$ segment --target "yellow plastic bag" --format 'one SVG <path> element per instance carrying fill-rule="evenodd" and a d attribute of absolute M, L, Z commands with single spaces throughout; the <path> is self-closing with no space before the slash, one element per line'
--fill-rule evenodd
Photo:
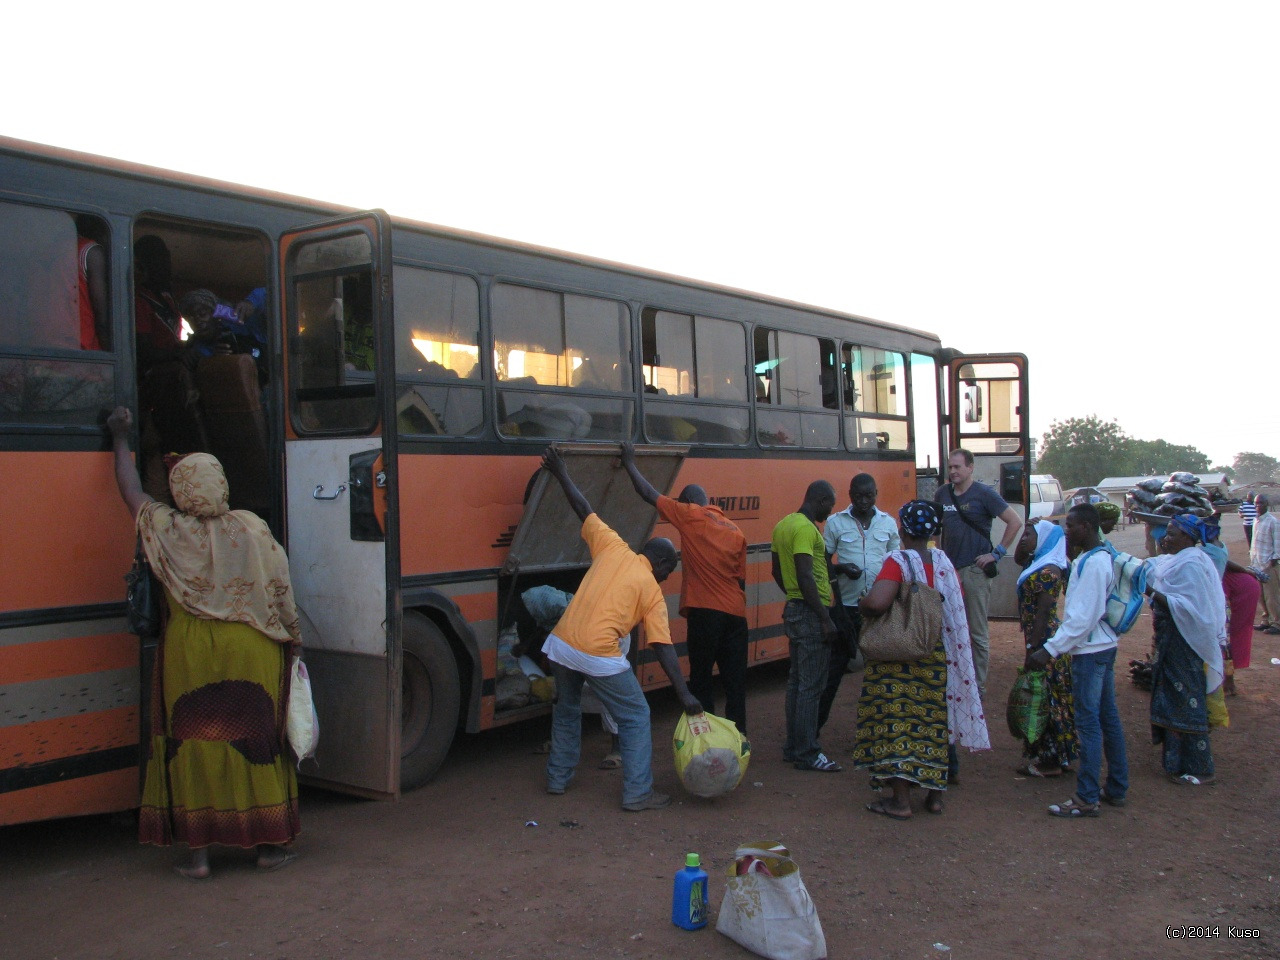
<path fill-rule="evenodd" d="M 707 798 L 720 796 L 733 790 L 741 780 L 747 769 L 750 757 L 750 744 L 731 721 L 703 712 L 693 717 L 681 713 L 673 738 L 673 750 L 676 769 L 685 788 L 694 795 Z"/>

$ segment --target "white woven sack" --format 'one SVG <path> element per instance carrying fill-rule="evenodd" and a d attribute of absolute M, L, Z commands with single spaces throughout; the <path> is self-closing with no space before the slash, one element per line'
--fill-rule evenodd
<path fill-rule="evenodd" d="M 770 960 L 827 960 L 826 941 L 815 908 L 800 877 L 799 869 L 783 846 L 769 848 L 739 848 L 735 853 L 735 864 L 731 866 L 717 922 L 717 930 L 747 949 Z M 736 876 L 736 863 L 743 857 L 753 858 L 746 873 Z"/>

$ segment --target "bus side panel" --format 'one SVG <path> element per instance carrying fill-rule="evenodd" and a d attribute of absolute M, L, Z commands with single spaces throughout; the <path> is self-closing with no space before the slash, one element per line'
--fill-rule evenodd
<path fill-rule="evenodd" d="M 0 629 L 0 808 L 0 824 L 122 810 L 137 806 L 139 796 L 139 641 L 135 636 L 119 631 L 119 621 L 96 621 Z"/>
<path fill-rule="evenodd" d="M 0 579 L 0 612 L 66 607 L 124 601 L 124 575 L 130 568 L 134 537 L 127 509 L 121 504 L 114 477 L 111 452 L 24 452 L 0 451 L 0 477 L 5 477 L 6 495 L 0 503 L 0 545 L 0 560 L 5 574 Z"/>
<path fill-rule="evenodd" d="M 539 468 L 538 455 L 401 455 L 399 467 L 402 498 L 402 574 L 406 577 L 500 568 L 506 560 L 510 536 L 523 514 L 523 495 L 529 480 Z M 856 473 L 867 472 L 876 478 L 879 490 L 878 507 L 892 513 L 916 494 L 914 462 L 788 459 L 786 450 L 773 457 L 733 459 L 689 459 L 680 471 L 675 487 L 698 482 L 729 518 L 739 525 L 750 544 L 769 544 L 774 524 L 799 507 L 809 482 L 826 479 L 836 488 L 838 509 L 846 506 L 849 481 Z M 679 545 L 678 534 L 667 524 L 659 522 L 653 535 L 670 537 Z"/>
<path fill-rule="evenodd" d="M 438 455 L 401 452 L 399 460 L 402 528 L 402 576 L 435 578 L 474 572 L 477 578 L 432 587 L 454 602 L 475 636 L 482 677 L 477 685 L 478 698 L 463 695 L 468 730 L 486 729 L 530 716 L 535 707 L 498 714 L 495 710 L 496 642 L 506 598 L 497 595 L 491 575 L 506 562 L 511 537 L 523 514 L 525 489 L 540 465 L 538 456 L 513 452 L 508 455 Z M 825 460 L 789 458 L 787 450 L 770 456 L 734 459 L 689 458 L 672 488 L 698 482 L 755 547 L 748 554 L 747 616 L 750 633 L 749 662 L 755 664 L 784 658 L 790 653 L 781 620 L 784 597 L 772 578 L 769 545 L 774 524 L 798 508 L 811 481 L 825 479 L 836 488 L 838 509 L 847 506 L 847 489 L 853 476 L 864 471 L 877 479 L 879 508 L 892 513 L 915 495 L 915 464 L 910 461 Z M 682 575 L 678 571 L 664 583 L 673 641 L 685 661 L 686 625 L 677 610 Z M 666 685 L 666 676 L 642 642 L 638 651 L 638 679 L 647 690 Z M 658 521 L 653 535 L 669 537 L 679 546 L 679 534 L 667 523 Z"/>

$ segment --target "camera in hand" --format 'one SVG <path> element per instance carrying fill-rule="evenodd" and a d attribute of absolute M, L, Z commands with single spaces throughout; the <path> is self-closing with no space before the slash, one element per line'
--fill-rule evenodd
<path fill-rule="evenodd" d="M 985 576 L 989 579 L 994 579 L 999 575 L 998 560 L 991 563 L 982 569 Z"/>

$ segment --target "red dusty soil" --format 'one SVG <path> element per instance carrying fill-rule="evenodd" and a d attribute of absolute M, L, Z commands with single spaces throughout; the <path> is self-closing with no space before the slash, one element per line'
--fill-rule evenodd
<path fill-rule="evenodd" d="M 1280 958 L 1277 747 L 1280 701 L 1280 639 L 1256 633 L 1252 668 L 1237 675 L 1240 695 L 1230 701 L 1231 727 L 1212 736 L 1219 783 L 1203 788 L 1177 787 L 1163 780 L 1147 723 L 1148 698 L 1120 670 L 1118 692 L 1133 773 L 1129 806 L 1093 820 L 1063 821 L 1046 816 L 1046 805 L 1071 796 L 1074 780 L 1038 781 L 1018 777 L 1019 748 L 1005 729 L 1002 702 L 1022 653 L 1013 624 L 995 624 L 989 723 L 995 749 L 963 759 L 962 785 L 947 793 L 945 814 L 895 822 L 863 810 L 871 796 L 865 773 L 802 773 L 780 762 L 785 664 L 761 668 L 751 676 L 749 711 L 755 755 L 744 783 L 729 797 L 704 802 L 681 793 L 667 747 L 678 709 L 668 693 L 653 696 L 656 780 L 677 799 L 668 810 L 631 815 L 620 811 L 619 773 L 594 768 L 608 743 L 590 718 L 583 765 L 565 797 L 543 793 L 542 759 L 532 752 L 546 731 L 543 722 L 461 739 L 435 783 L 388 805 L 305 791 L 299 861 L 280 873 L 258 874 L 242 853 L 215 853 L 213 880 L 194 884 L 169 872 L 174 853 L 136 845 L 131 817 L 89 818 L 0 829 L 0 957 L 9 958 L 493 958 L 745 958 L 751 955 L 713 930 L 686 932 L 670 924 L 671 879 L 688 851 L 698 851 L 710 871 L 713 916 L 724 892 L 722 873 L 736 844 L 778 840 L 792 849 L 822 919 L 831 958 L 1054 958 Z M 860 675 L 847 675 L 824 745 L 835 758 L 848 759 Z M 1145 653 L 1151 632 L 1143 620 L 1122 642 L 1120 664 Z M 1209 936 L 1169 939 L 1171 927 Z"/>

